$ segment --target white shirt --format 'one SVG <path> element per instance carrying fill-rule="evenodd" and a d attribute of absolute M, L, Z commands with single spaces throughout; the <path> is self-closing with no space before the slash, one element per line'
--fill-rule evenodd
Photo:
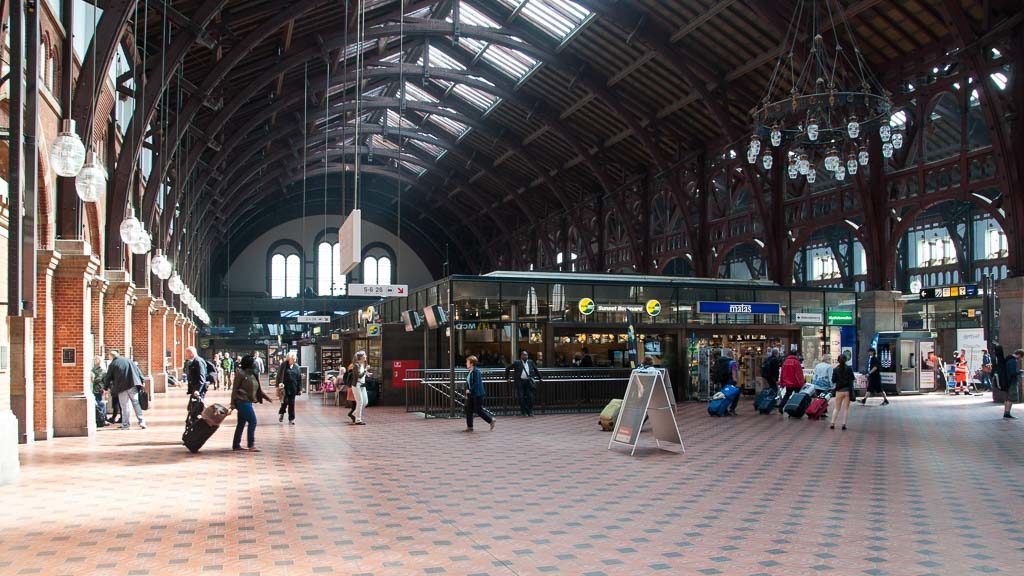
<path fill-rule="evenodd" d="M 529 380 L 530 377 L 529 372 L 529 366 L 528 361 L 523 363 L 523 370 L 521 374 L 521 379 L 524 380 Z"/>

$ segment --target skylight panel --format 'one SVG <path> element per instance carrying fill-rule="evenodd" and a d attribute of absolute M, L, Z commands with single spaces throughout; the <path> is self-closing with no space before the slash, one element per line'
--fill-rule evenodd
<path fill-rule="evenodd" d="M 439 102 L 439 101 L 421 88 L 406 81 L 405 90 L 406 99 L 410 100 L 435 104 Z"/>
<path fill-rule="evenodd" d="M 483 59 L 492 64 L 499 70 L 510 77 L 514 80 L 519 81 L 532 71 L 538 63 L 537 60 L 516 50 L 513 50 L 501 45 L 492 44 L 483 52 Z"/>
<path fill-rule="evenodd" d="M 363 93 L 363 98 L 371 98 L 378 97 L 384 94 L 386 87 L 385 85 L 382 85 Z"/>
<path fill-rule="evenodd" d="M 345 50 L 344 57 L 346 59 L 353 57 L 358 53 L 362 53 L 374 47 L 376 40 L 368 40 L 361 43 L 353 43 L 348 45 Z"/>
<path fill-rule="evenodd" d="M 385 139 L 381 134 L 373 134 L 370 139 L 370 142 L 373 147 L 380 148 L 384 148 L 392 150 L 398 150 L 399 146 L 395 143 Z"/>
<path fill-rule="evenodd" d="M 519 15 L 552 36 L 560 42 L 565 40 L 587 23 L 592 16 L 591 12 L 575 2 L 567 0 L 499 0 L 500 3 L 511 9 L 515 10 L 522 6 Z"/>
<path fill-rule="evenodd" d="M 409 139 L 408 142 L 414 146 L 426 152 L 435 159 L 439 158 L 445 151 L 441 147 L 426 141 L 417 139 Z"/>
<path fill-rule="evenodd" d="M 492 28 L 497 28 L 501 27 L 497 23 L 469 4 L 465 3 L 461 3 L 459 9 L 461 24 Z M 452 17 L 450 14 L 446 19 L 447 22 L 453 22 Z"/>
<path fill-rule="evenodd" d="M 482 110 L 488 110 L 498 102 L 498 98 L 490 94 L 484 92 L 476 88 L 460 84 L 456 84 L 453 89 L 454 93 L 471 105 Z"/>
<path fill-rule="evenodd" d="M 428 120 L 454 136 L 458 139 L 465 134 L 469 129 L 469 127 L 462 123 L 452 119 L 450 117 L 431 114 L 428 118 Z"/>
<path fill-rule="evenodd" d="M 405 161 L 401 161 L 400 163 L 402 167 L 412 172 L 418 176 L 422 176 L 427 170 L 421 166 Z"/>
<path fill-rule="evenodd" d="M 408 131 L 410 130 L 414 130 L 418 127 L 405 117 L 400 117 L 398 113 L 389 108 L 386 112 L 386 126 L 390 129 L 396 129 L 399 125 L 399 121 L 401 121 L 402 130 Z M 385 121 L 385 117 L 382 117 L 382 125 Z"/>
<path fill-rule="evenodd" d="M 461 71 L 467 70 L 464 66 L 443 50 L 432 47 L 429 52 L 430 66 L 434 67 L 450 69 Z M 422 66 L 423 62 L 422 55 L 416 65 Z"/>

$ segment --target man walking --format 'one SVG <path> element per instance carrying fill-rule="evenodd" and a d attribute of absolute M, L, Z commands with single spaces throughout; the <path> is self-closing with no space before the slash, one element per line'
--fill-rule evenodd
<path fill-rule="evenodd" d="M 187 381 L 187 391 L 190 396 L 203 399 L 207 391 L 209 378 L 206 360 L 198 355 L 197 349 L 193 346 L 189 346 L 186 350 L 186 359 L 188 360 Z"/>
<path fill-rule="evenodd" d="M 531 417 L 533 416 L 533 395 L 541 379 L 535 364 L 529 358 L 528 351 L 522 350 L 519 359 L 506 368 L 506 379 L 511 375 L 515 380 L 521 415 Z"/>
<path fill-rule="evenodd" d="M 121 409 L 122 418 L 121 429 L 130 429 L 131 410 L 134 409 L 140 428 L 144 429 L 147 427 L 142 414 L 138 391 L 143 382 L 142 377 L 133 363 L 120 356 L 118 350 L 112 349 L 109 354 L 110 359 L 106 376 L 106 386 L 110 388 L 111 392 L 118 396 Z"/>

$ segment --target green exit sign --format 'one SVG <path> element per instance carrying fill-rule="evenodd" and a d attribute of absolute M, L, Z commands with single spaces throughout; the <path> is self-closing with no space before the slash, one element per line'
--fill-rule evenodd
<path fill-rule="evenodd" d="M 827 324 L 831 326 L 851 326 L 855 324 L 854 311 L 833 310 L 827 310 Z"/>

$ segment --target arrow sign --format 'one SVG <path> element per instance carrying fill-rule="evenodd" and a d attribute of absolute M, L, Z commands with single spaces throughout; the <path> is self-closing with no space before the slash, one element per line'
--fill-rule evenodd
<path fill-rule="evenodd" d="M 351 296 L 372 296 L 383 297 L 406 296 L 408 292 L 408 285 L 377 285 L 355 284 L 348 284 L 348 294 Z"/>

